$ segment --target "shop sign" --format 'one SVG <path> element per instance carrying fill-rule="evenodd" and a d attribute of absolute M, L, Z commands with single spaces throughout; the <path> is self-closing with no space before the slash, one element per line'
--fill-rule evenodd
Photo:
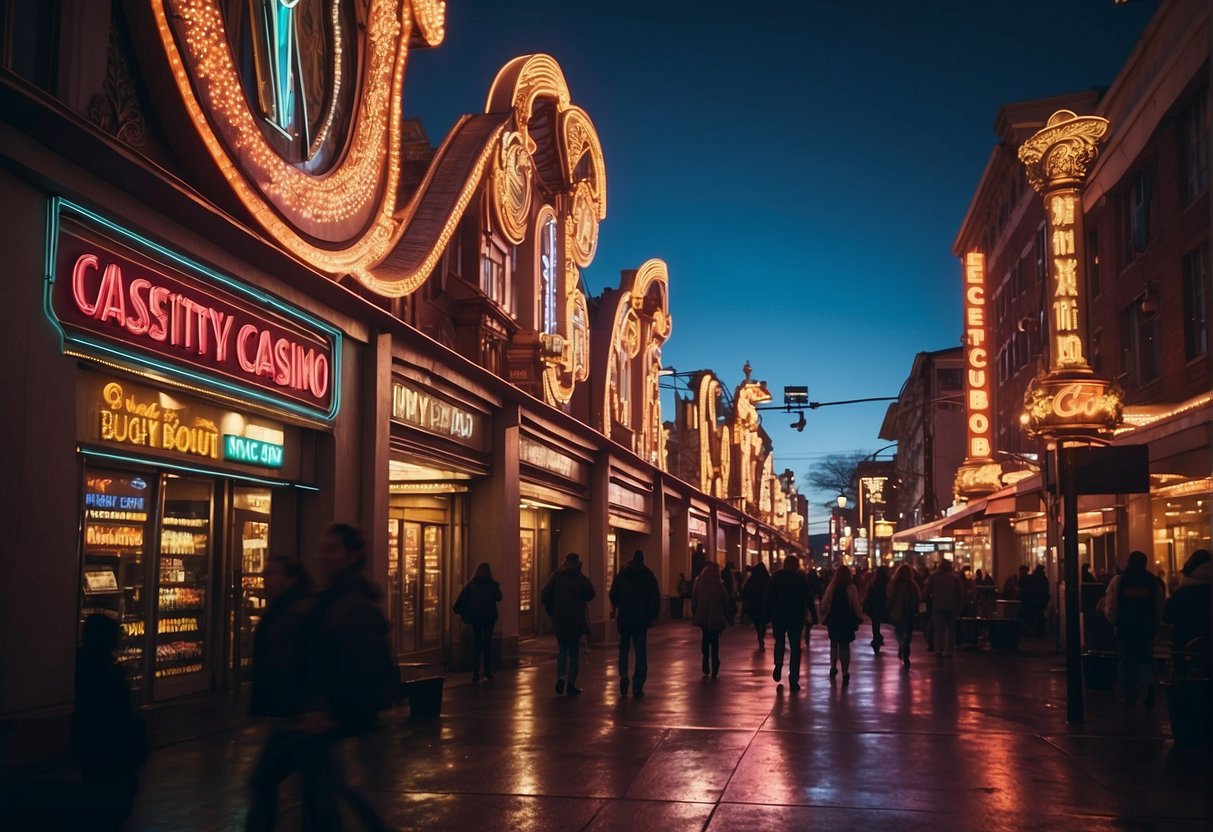
<path fill-rule="evenodd" d="M 572 458 L 528 437 L 523 436 L 520 440 L 519 452 L 520 460 L 534 466 L 559 475 L 569 480 L 580 480 L 580 464 Z"/>
<path fill-rule="evenodd" d="M 113 445 L 205 460 L 219 460 L 221 447 L 223 460 L 267 467 L 282 467 L 284 455 L 281 427 L 258 421 L 240 413 L 178 400 L 166 393 L 127 382 L 89 376 L 84 391 L 93 426 L 87 438 Z M 94 498 L 100 502 L 107 496 L 98 494 Z M 98 501 L 97 508 L 110 508 Z M 278 438 L 278 442 L 269 441 L 269 437 Z M 115 506 L 124 510 L 130 506 Z"/>
<path fill-rule="evenodd" d="M 967 439 L 967 460 L 989 459 L 992 455 L 991 439 L 992 435 L 988 346 L 985 318 L 985 287 L 984 256 L 980 251 L 968 252 L 965 261 L 965 287 L 964 302 L 966 385 Z"/>
<path fill-rule="evenodd" d="M 229 461 L 274 468 L 281 468 L 283 462 L 285 446 L 256 439 L 230 434 L 224 434 L 224 458 Z"/>
<path fill-rule="evenodd" d="M 392 390 L 391 420 L 418 428 L 432 434 L 455 440 L 464 444 L 478 444 L 481 432 L 479 415 L 451 404 L 426 392 L 417 390 L 403 383 L 393 381 Z"/>
<path fill-rule="evenodd" d="M 160 246 L 64 200 L 55 200 L 48 292 L 50 312 L 70 348 L 88 356 L 147 367 L 204 387 L 213 387 L 313 418 L 334 419 L 339 406 L 340 332 L 283 303 Z"/>

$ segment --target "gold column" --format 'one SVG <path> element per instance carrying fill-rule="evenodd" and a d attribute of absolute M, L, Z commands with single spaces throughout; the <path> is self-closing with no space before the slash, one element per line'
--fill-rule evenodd
<path fill-rule="evenodd" d="M 1122 418 L 1122 390 L 1115 382 L 1097 377 L 1085 358 L 1086 324 L 1083 306 L 1086 287 L 1084 218 L 1080 190 L 1109 126 L 1107 120 L 1096 116 L 1079 116 L 1069 110 L 1059 110 L 1051 116 L 1044 128 L 1022 144 L 1018 154 L 1032 186 L 1043 196 L 1048 227 L 1049 305 L 1047 309 L 1049 346 L 1049 369 L 1034 378 L 1025 392 L 1026 413 L 1021 417 L 1028 434 L 1049 439 L 1093 439 L 1110 436 Z"/>

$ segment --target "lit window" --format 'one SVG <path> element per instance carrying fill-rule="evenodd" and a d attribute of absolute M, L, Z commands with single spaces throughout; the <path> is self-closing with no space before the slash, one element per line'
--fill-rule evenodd
<path fill-rule="evenodd" d="M 557 332 L 556 309 L 557 286 L 558 282 L 556 223 L 555 218 L 549 217 L 543 224 L 541 231 L 540 280 L 540 326 L 542 333 L 553 334 Z"/>

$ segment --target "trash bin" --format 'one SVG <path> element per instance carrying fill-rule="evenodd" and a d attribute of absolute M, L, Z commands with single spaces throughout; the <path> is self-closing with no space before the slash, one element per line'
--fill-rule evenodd
<path fill-rule="evenodd" d="M 410 716 L 438 716 L 441 712 L 441 706 L 444 677 L 439 676 L 418 679 L 404 683 L 402 695 L 410 700 Z"/>
<path fill-rule="evenodd" d="M 1017 650 L 1020 637 L 1021 623 L 1018 619 L 995 618 L 986 621 L 986 626 L 989 646 L 994 650 L 1011 651 Z"/>
<path fill-rule="evenodd" d="M 674 596 L 669 599 L 670 618 L 675 619 L 680 619 L 684 617 L 684 599 L 678 596 Z"/>
<path fill-rule="evenodd" d="M 1112 690 L 1115 686 L 1119 656 L 1116 652 L 1088 650 L 1082 653 L 1083 671 L 1084 680 L 1087 688 L 1091 690 Z"/>
<path fill-rule="evenodd" d="M 957 624 L 956 643 L 957 647 L 978 647 L 982 621 L 981 617 L 973 617 L 965 616 L 958 619 Z"/>

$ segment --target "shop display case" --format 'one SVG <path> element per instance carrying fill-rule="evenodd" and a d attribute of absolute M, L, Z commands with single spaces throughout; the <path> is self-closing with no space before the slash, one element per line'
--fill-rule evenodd
<path fill-rule="evenodd" d="M 166 475 L 163 484 L 163 508 L 159 534 L 157 581 L 158 596 L 155 644 L 154 677 L 161 679 L 202 672 L 205 667 L 207 642 L 207 609 L 211 564 L 211 528 L 212 482 Z"/>
<path fill-rule="evenodd" d="M 271 495 L 268 489 L 255 489 L 240 487 L 234 490 L 232 505 L 233 553 L 235 603 L 232 607 L 232 616 L 237 619 L 229 630 L 231 637 L 232 664 L 239 679 L 244 680 L 249 678 L 252 666 L 254 633 L 268 604 L 264 576 L 269 556 Z"/>
<path fill-rule="evenodd" d="M 109 616 L 120 622 L 122 634 L 116 655 L 121 668 L 135 690 L 142 687 L 145 663 L 146 626 L 148 611 L 145 595 L 146 542 L 149 538 L 148 527 L 151 489 L 145 479 L 134 475 L 92 470 L 85 475 L 80 621 L 97 612 Z"/>

